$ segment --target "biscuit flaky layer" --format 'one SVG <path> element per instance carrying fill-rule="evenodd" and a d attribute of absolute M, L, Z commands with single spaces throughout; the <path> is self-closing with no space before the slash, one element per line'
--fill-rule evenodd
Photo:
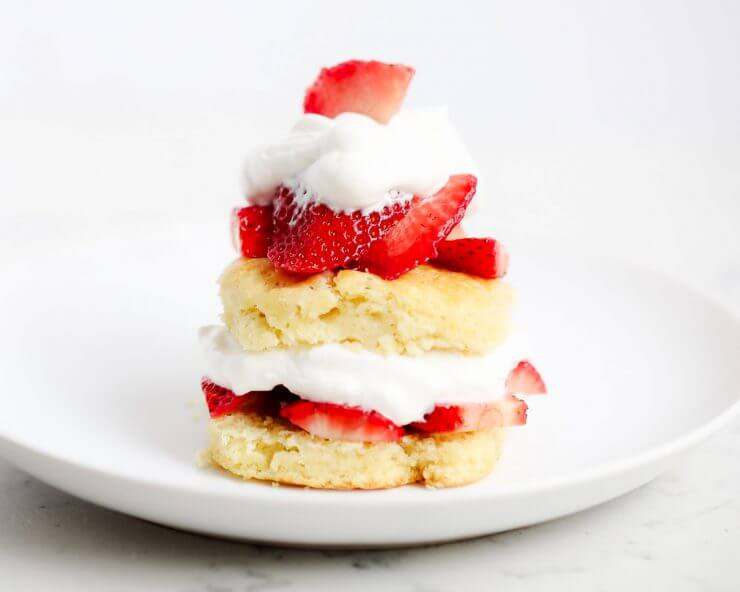
<path fill-rule="evenodd" d="M 424 435 L 408 435 L 395 442 L 364 443 L 328 440 L 316 437 L 278 419 L 251 414 L 237 413 L 210 420 L 210 457 L 215 464 L 245 479 L 254 479 L 326 489 L 373 489 L 388 488 L 414 483 L 422 483 L 431 487 L 448 487 L 462 485 L 479 480 L 493 469 L 499 457 L 504 433 L 503 429 L 495 428 L 473 432 Z"/>
<path fill-rule="evenodd" d="M 226 269 L 220 280 L 225 324 L 246 350 L 260 351 L 282 346 L 315 345 L 326 343 L 358 344 L 364 348 L 388 354 L 416 354 L 435 349 L 477 354 L 486 352 L 502 343 L 508 335 L 513 294 L 510 286 L 500 280 L 488 280 L 425 265 L 419 266 L 396 280 L 387 281 L 373 274 L 350 270 L 330 271 L 306 277 L 288 274 L 277 269 L 266 259 L 238 259 Z"/>

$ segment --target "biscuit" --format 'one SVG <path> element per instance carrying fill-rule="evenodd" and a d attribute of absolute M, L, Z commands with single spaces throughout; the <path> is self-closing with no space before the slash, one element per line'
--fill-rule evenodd
<path fill-rule="evenodd" d="M 430 487 L 448 487 L 462 485 L 479 480 L 493 469 L 500 455 L 504 430 L 495 428 L 477 431 L 439 434 L 409 434 L 395 442 L 364 443 L 322 439 L 297 428 L 280 419 L 253 414 L 235 413 L 210 420 L 210 457 L 213 463 L 240 477 L 325 489 L 374 489 L 389 488 L 414 483 L 422 483 Z"/>
<path fill-rule="evenodd" d="M 423 265 L 390 282 L 373 274 L 351 270 L 329 271 L 309 276 L 292 275 L 276 269 L 267 259 L 242 259 L 231 264 L 221 276 L 220 293 L 224 309 L 223 318 L 230 331 L 247 351 L 260 351 L 278 347 L 331 343 L 354 344 L 386 354 L 418 354 L 431 350 L 446 350 L 474 354 L 484 353 L 502 343 L 508 335 L 513 292 L 510 286 L 501 280 L 489 280 Z"/>

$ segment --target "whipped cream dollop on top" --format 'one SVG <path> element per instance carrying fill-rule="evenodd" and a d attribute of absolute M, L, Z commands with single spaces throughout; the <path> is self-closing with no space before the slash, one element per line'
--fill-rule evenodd
<path fill-rule="evenodd" d="M 451 175 L 462 173 L 476 174 L 476 167 L 448 116 L 446 107 L 403 110 L 386 124 L 381 124 L 363 114 L 343 113 L 332 119 L 318 114 L 303 114 L 284 140 L 256 149 L 248 156 L 244 169 L 245 188 L 249 202 L 260 205 L 269 204 L 277 187 L 282 184 L 292 187 L 296 196 L 306 196 L 337 211 L 345 212 L 380 209 L 389 203 L 415 195 L 425 197 L 432 195 L 444 186 Z"/>
<path fill-rule="evenodd" d="M 504 396 L 506 377 L 519 361 L 527 358 L 523 337 L 515 334 L 504 344 L 485 356 L 471 356 L 449 352 L 428 352 L 418 356 L 388 356 L 336 344 L 252 352 L 245 351 L 225 327 L 209 326 L 200 329 L 199 338 L 205 362 L 205 375 L 215 383 L 241 395 L 253 390 L 269 390 L 281 384 L 305 400 L 348 405 L 377 411 L 400 426 L 420 420 L 438 404 L 479 403 L 496 401 Z"/>

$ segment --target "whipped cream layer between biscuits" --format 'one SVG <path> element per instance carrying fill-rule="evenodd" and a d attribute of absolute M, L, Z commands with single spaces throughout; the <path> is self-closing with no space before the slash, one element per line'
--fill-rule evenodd
<path fill-rule="evenodd" d="M 305 400 L 344 405 L 377 411 L 398 425 L 404 425 L 419 421 L 437 405 L 496 402 L 504 397 L 506 380 L 513 367 L 525 357 L 526 345 L 519 336 L 511 337 L 505 344 L 485 355 L 476 356 L 450 352 L 427 352 L 418 356 L 384 355 L 354 347 L 332 343 L 309 347 L 278 348 L 260 352 L 246 352 L 227 330 L 219 325 L 201 328 L 199 335 L 207 376 L 215 383 L 240 396 L 252 391 L 270 391 L 274 386 L 282 385 Z"/>

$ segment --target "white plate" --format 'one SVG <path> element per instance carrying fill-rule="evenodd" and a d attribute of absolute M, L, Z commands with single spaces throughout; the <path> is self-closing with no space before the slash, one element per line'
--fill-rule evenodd
<path fill-rule="evenodd" d="M 531 400 L 530 425 L 512 431 L 497 471 L 479 484 L 448 490 L 428 490 L 417 486 L 377 492 L 327 492 L 243 482 L 211 469 L 198 468 L 195 458 L 205 441 L 205 414 L 198 387 L 200 372 L 195 339 L 196 326 L 216 320 L 217 308 L 215 277 L 229 255 L 222 225 L 182 225 L 147 232 L 139 231 L 77 245 L 45 247 L 44 258 L 28 257 L 5 270 L 0 277 L 0 410 L 0 451 L 18 466 L 54 486 L 101 505 L 170 526 L 225 537 L 301 545 L 381 546 L 436 542 L 491 533 L 555 518 L 605 501 L 644 484 L 674 462 L 677 455 L 723 425 L 738 411 L 740 328 L 730 316 L 672 281 L 607 259 L 585 257 L 554 248 L 513 251 L 511 279 L 520 293 L 520 314 L 537 346 L 535 358 L 549 385 L 549 396 Z"/>

